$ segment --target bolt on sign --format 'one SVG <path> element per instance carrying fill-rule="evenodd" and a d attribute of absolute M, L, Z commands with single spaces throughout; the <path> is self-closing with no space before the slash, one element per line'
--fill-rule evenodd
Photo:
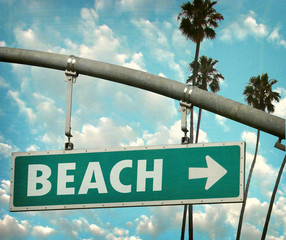
<path fill-rule="evenodd" d="M 116 148 L 111 149 L 55 151 L 12 153 L 10 211 L 50 210 L 136 206 L 151 206 L 189 204 L 243 202 L 244 188 L 245 142 L 227 142 L 225 143 L 216 143 L 160 146 Z"/>

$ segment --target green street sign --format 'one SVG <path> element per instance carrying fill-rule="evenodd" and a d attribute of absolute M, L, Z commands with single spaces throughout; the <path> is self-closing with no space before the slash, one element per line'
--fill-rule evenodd
<path fill-rule="evenodd" d="M 245 142 L 228 142 L 226 143 L 216 143 L 160 146 L 118 148 L 94 150 L 79 150 L 57 151 L 12 153 L 10 211 L 50 210 L 63 209 L 91 208 L 168 205 L 189 204 L 239 202 L 243 201 L 244 184 Z"/>

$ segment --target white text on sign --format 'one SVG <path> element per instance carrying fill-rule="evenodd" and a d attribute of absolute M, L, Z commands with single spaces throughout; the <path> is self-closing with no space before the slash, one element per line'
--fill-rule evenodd
<path fill-rule="evenodd" d="M 53 186 L 48 178 L 52 175 L 52 171 L 50 167 L 44 164 L 30 164 L 28 167 L 28 173 L 27 196 L 43 196 L 50 192 Z M 153 179 L 153 191 L 162 191 L 163 159 L 154 159 L 153 171 L 147 171 L 147 160 L 138 160 L 137 165 L 137 179 L 136 192 L 146 192 L 146 179 Z M 97 189 L 99 194 L 108 193 L 101 167 L 100 162 L 89 162 L 79 189 L 78 194 L 87 194 L 90 189 Z M 76 170 L 76 163 L 58 163 L 57 180 L 57 195 L 71 195 L 75 194 L 75 187 L 67 187 L 67 183 L 74 183 L 74 175 L 66 172 L 70 170 Z M 115 164 L 110 171 L 110 183 L 114 190 L 121 193 L 130 193 L 131 191 L 132 183 L 127 185 L 122 183 L 120 180 L 120 175 L 123 169 L 128 168 L 132 168 L 133 162 L 132 160 L 122 160 Z M 41 188 L 37 188 L 37 184 L 42 186 Z M 93 176 L 97 181 L 92 181 Z"/>

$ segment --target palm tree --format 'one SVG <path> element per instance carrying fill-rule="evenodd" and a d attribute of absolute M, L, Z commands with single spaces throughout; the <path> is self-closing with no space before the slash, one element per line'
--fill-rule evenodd
<path fill-rule="evenodd" d="M 220 89 L 220 80 L 224 80 L 224 78 L 221 73 L 220 73 L 216 70 L 215 66 L 218 62 L 218 60 L 214 60 L 205 56 L 201 56 L 199 59 L 198 64 L 198 75 L 195 83 L 194 86 L 207 91 L 209 90 L 214 93 L 218 92 Z M 199 108 L 199 112 L 197 124 L 196 138 L 195 143 L 199 142 L 198 141 L 200 125 L 202 110 L 203 109 Z M 190 65 L 190 69 L 194 69 L 194 67 L 195 63 L 193 61 Z M 191 75 L 188 80 L 189 81 L 192 77 Z"/>
<path fill-rule="evenodd" d="M 245 101 L 251 106 L 255 108 L 259 109 L 263 111 L 268 111 L 268 113 L 273 113 L 275 108 L 272 102 L 274 101 L 279 102 L 280 95 L 278 92 L 272 91 L 272 87 L 278 80 L 270 80 L 267 73 L 261 76 L 253 77 L 250 78 L 249 83 L 245 88 L 243 93 L 245 96 Z M 242 224 L 246 203 L 250 182 L 255 164 L 256 162 L 256 158 L 258 150 L 259 139 L 260 135 L 260 129 L 257 133 L 257 138 L 255 152 L 254 156 L 249 173 L 245 191 L 244 200 L 242 205 L 236 239 L 240 239 L 241 230 Z"/>
<path fill-rule="evenodd" d="M 193 0 L 192 4 L 188 1 L 181 6 L 181 11 L 178 17 L 178 21 L 181 20 L 179 29 L 181 30 L 182 34 L 192 41 L 196 43 L 196 50 L 194 62 L 195 62 L 195 67 L 193 72 L 193 76 L 192 80 L 194 85 L 197 76 L 198 70 L 198 61 L 199 55 L 200 43 L 206 38 L 214 39 L 216 36 L 214 29 L 218 27 L 217 21 L 224 19 L 222 15 L 216 11 L 213 7 L 217 2 L 215 1 L 211 2 L 210 0 Z M 192 218 L 192 207 L 193 206 L 189 205 L 189 239 L 193 239 Z M 191 107 L 190 124 L 190 141 L 193 142 L 193 107 Z M 185 223 L 186 216 L 186 210 L 187 206 L 186 204 L 184 211 L 181 239 L 185 238 L 184 237 L 184 233 L 183 231 Z"/>
<path fill-rule="evenodd" d="M 198 70 L 198 61 L 199 55 L 200 43 L 206 38 L 214 39 L 216 37 L 216 33 L 214 29 L 218 27 L 217 21 L 220 20 L 220 21 L 224 19 L 222 15 L 216 11 L 213 7 L 217 2 L 216 1 L 212 2 L 209 0 L 193 0 L 193 3 L 188 2 L 183 4 L 181 7 L 181 11 L 178 16 L 178 20 L 181 20 L 179 29 L 181 30 L 182 34 L 192 41 L 196 43 L 196 50 L 194 62 L 195 66 L 192 79 L 194 85 L 194 81 L 197 76 Z"/>
<path fill-rule="evenodd" d="M 210 0 L 193 0 L 193 3 L 187 2 L 182 5 L 180 14 L 178 16 L 178 21 L 181 21 L 179 29 L 181 30 L 182 34 L 192 41 L 196 43 L 196 50 L 194 62 L 193 77 L 186 82 L 189 83 L 192 81 L 193 85 L 195 85 L 195 80 L 197 76 L 198 70 L 198 62 L 200 46 L 201 42 L 206 38 L 213 39 L 216 37 L 216 33 L 214 29 L 218 27 L 217 21 L 220 20 L 220 21 L 224 19 L 222 15 L 216 11 L 213 7 L 217 2 L 215 1 L 211 2 Z M 193 142 L 193 108 L 191 108 L 190 141 Z"/>

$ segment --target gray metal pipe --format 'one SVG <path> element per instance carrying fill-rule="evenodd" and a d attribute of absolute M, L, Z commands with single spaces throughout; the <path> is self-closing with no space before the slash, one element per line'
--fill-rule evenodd
<path fill-rule="evenodd" d="M 182 100 L 193 104 L 196 106 L 209 111 L 233 120 L 276 136 L 281 139 L 285 139 L 285 119 L 275 116 L 223 97 L 197 88 L 190 87 L 185 84 L 152 74 L 115 65 L 87 59 L 76 57 L 76 62 L 73 67 L 76 73 L 104 79 L 146 90 L 178 100 Z M 29 50 L 0 47 L 0 61 L 5 62 L 16 63 L 55 69 L 60 70 L 66 70 L 69 56 L 65 55 Z"/>

